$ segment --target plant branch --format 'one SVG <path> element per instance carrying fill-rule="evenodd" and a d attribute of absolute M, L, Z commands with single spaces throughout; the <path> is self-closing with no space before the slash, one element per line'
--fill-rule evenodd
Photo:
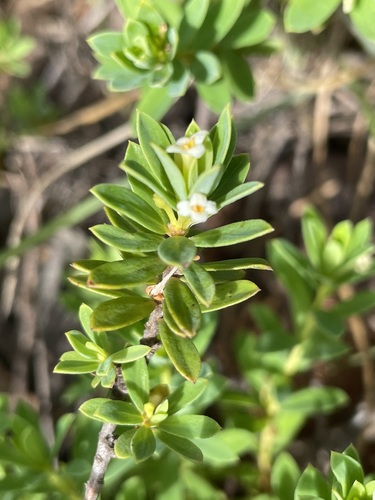
<path fill-rule="evenodd" d="M 110 461 L 115 455 L 113 450 L 115 439 L 114 433 L 116 426 L 116 424 L 104 423 L 99 434 L 98 443 L 90 476 L 90 477 L 86 485 L 84 500 L 96 500 L 104 483 L 104 477 Z"/>
<path fill-rule="evenodd" d="M 99 497 L 100 491 L 104 483 L 104 479 L 110 460 L 115 457 L 114 446 L 116 439 L 114 432 L 116 427 L 114 424 L 104 423 L 99 433 L 97 448 L 89 479 L 86 484 L 84 500 L 95 500 Z M 151 313 L 145 325 L 143 337 L 141 343 L 145 345 L 149 345 L 151 349 L 147 356 L 148 361 L 160 346 L 160 342 L 156 340 L 158 333 L 158 322 L 162 317 L 162 307 L 159 303 Z M 127 394 L 127 386 L 122 374 L 121 367 L 117 365 L 116 370 L 116 379 L 110 393 L 110 399 L 123 399 Z"/>

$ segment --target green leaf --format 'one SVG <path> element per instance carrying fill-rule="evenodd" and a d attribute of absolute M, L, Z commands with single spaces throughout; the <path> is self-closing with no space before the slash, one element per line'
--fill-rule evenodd
<path fill-rule="evenodd" d="M 107 357 L 106 359 L 101 362 L 98 366 L 97 371 L 96 369 L 96 374 L 101 377 L 107 375 L 111 370 L 112 372 L 113 366 L 111 357 Z"/>
<path fill-rule="evenodd" d="M 202 307 L 202 312 L 208 312 L 226 308 L 246 300 L 259 292 L 259 288 L 255 284 L 250 281 L 244 280 L 239 280 L 237 281 L 230 282 L 217 285 L 214 299 L 208 307 Z"/>
<path fill-rule="evenodd" d="M 164 420 L 157 427 L 167 433 L 190 439 L 199 438 L 207 438 L 212 436 L 218 432 L 221 428 L 216 421 L 209 417 L 201 415 L 173 415 Z"/>
<path fill-rule="evenodd" d="M 77 270 L 88 274 L 89 273 L 97 267 L 106 263 L 108 262 L 105 260 L 82 259 L 84 260 L 79 260 L 74 262 L 72 265 L 73 268 Z"/>
<path fill-rule="evenodd" d="M 144 357 L 150 352 L 150 347 L 143 345 L 134 345 L 136 346 L 131 346 L 116 352 L 111 355 L 112 363 L 129 363 Z"/>
<path fill-rule="evenodd" d="M 321 259 L 326 241 L 328 237 L 327 230 L 323 220 L 315 210 L 309 207 L 305 212 L 302 218 L 302 231 L 304 242 L 308 256 L 311 262 L 316 268 L 320 268 Z"/>
<path fill-rule="evenodd" d="M 247 0 L 236 0 L 234 3 L 233 0 L 220 0 L 222 1 L 211 2 L 209 10 L 205 20 L 199 31 L 198 36 L 192 42 L 194 48 L 205 47 L 209 48 L 218 44 L 227 34 L 239 19 L 246 1 Z"/>
<path fill-rule="evenodd" d="M 355 461 L 360 462 L 360 457 L 357 450 L 356 449 L 353 445 L 352 443 L 344 450 L 343 454 L 348 456 L 352 457 Z"/>
<path fill-rule="evenodd" d="M 216 201 L 220 209 L 243 198 L 252 194 L 262 188 L 264 184 L 260 182 L 252 181 L 236 187 L 221 198 Z"/>
<path fill-rule="evenodd" d="M 61 450 L 62 445 L 71 428 L 77 417 L 76 414 L 70 413 L 66 413 L 59 417 L 56 424 L 56 430 L 55 437 L 53 445 L 51 452 L 53 456 L 57 456 Z"/>
<path fill-rule="evenodd" d="M 314 320 L 319 330 L 323 333 L 329 336 L 333 336 L 338 337 L 344 333 L 345 329 L 345 323 L 342 318 L 333 311 L 323 311 L 319 310 L 313 312 L 314 316 Z"/>
<path fill-rule="evenodd" d="M 169 448 L 174 451 L 180 454 L 184 457 L 188 459 L 193 461 L 200 462 L 203 460 L 203 456 L 201 450 L 193 443 L 187 439 L 170 434 L 162 431 L 158 429 L 156 433 L 157 438 Z"/>
<path fill-rule="evenodd" d="M 282 452 L 277 458 L 272 466 L 271 477 L 271 484 L 273 492 L 280 498 L 284 500 L 294 500 L 294 492 L 300 476 L 300 470 L 294 458 L 288 452 Z"/>
<path fill-rule="evenodd" d="M 260 8 L 256 3 L 251 2 L 245 11 L 243 12 L 238 20 L 228 34 L 222 41 L 219 46 L 232 49 L 241 49 L 257 45 L 268 39 L 275 23 L 275 19 L 270 10 L 264 8 Z"/>
<path fill-rule="evenodd" d="M 94 398 L 86 401 L 79 407 L 79 410 L 85 415 L 90 418 L 96 419 L 95 414 L 96 410 L 98 409 L 100 405 L 108 401 L 108 399 L 106 398 Z"/>
<path fill-rule="evenodd" d="M 19 451 L 21 451 L 26 457 L 30 457 L 32 461 L 30 465 L 35 469 L 44 470 L 51 467 L 51 458 L 49 449 L 44 438 L 39 429 L 27 424 L 23 418 L 19 418 L 16 414 L 13 419 L 13 436 L 14 442 Z"/>
<path fill-rule="evenodd" d="M 202 266 L 205 270 L 210 271 L 220 271 L 243 270 L 247 269 L 268 270 L 273 270 L 265 259 L 257 258 L 242 258 L 240 259 L 229 259 L 222 261 L 203 263 Z"/>
<path fill-rule="evenodd" d="M 93 330 L 98 331 L 109 331 L 116 330 L 135 323 L 147 317 L 153 311 L 155 304 L 153 300 L 137 296 L 130 296 L 132 297 L 120 298 L 107 301 L 97 306 L 93 312 L 91 319 L 91 325 Z"/>
<path fill-rule="evenodd" d="M 213 280 L 210 274 L 202 266 L 193 262 L 189 266 L 182 270 L 187 283 L 190 288 L 200 302 L 202 304 L 207 307 L 211 304 L 215 294 L 215 285 Z"/>
<path fill-rule="evenodd" d="M 300 33 L 316 29 L 321 27 L 334 12 L 338 7 L 342 0 L 326 0 L 323 2 L 313 3 L 309 0 L 289 0 L 284 13 L 284 24 L 286 31 Z"/>
<path fill-rule="evenodd" d="M 161 197 L 168 205 L 174 206 L 175 202 L 173 196 L 165 191 L 162 184 L 160 184 L 159 180 L 154 178 L 148 166 L 147 160 L 140 145 L 129 141 L 124 160 L 120 166 L 122 168 L 127 172 L 130 185 L 134 191 L 142 197 L 142 188 L 144 192 L 148 188 L 149 199 L 154 193 Z"/>
<path fill-rule="evenodd" d="M 116 32 L 102 32 L 104 33 L 99 33 L 92 36 L 87 39 L 87 42 L 94 52 L 98 53 L 100 55 L 107 58 L 111 57 L 114 53 L 122 50 L 124 46 L 124 39 L 122 33 Z"/>
<path fill-rule="evenodd" d="M 317 413 L 328 413 L 338 408 L 347 404 L 348 400 L 347 394 L 342 389 L 331 387 L 312 387 L 300 390 L 288 396 L 281 402 L 281 407 L 283 411 L 291 411 L 308 416 Z"/>
<path fill-rule="evenodd" d="M 128 403 L 122 401 L 112 400 L 107 400 L 99 405 L 94 414 L 94 417 L 103 421 L 106 422 L 118 425 L 139 425 L 143 422 L 143 418 L 138 409 Z"/>
<path fill-rule="evenodd" d="M 193 242 L 187 238 L 183 236 L 173 236 L 163 240 L 158 249 L 158 254 L 161 260 L 167 264 L 172 266 L 176 266 L 180 268 L 185 268 L 191 264 L 195 256 L 196 256 L 197 250 Z"/>
<path fill-rule="evenodd" d="M 86 343 L 88 342 L 88 338 L 79 331 L 73 330 L 65 334 L 69 342 L 75 351 L 82 356 L 88 358 L 92 358 L 93 354 L 92 350 L 91 350 L 86 347 Z"/>
<path fill-rule="evenodd" d="M 149 375 L 145 358 L 141 358 L 131 363 L 127 363 L 122 366 L 122 373 L 127 386 L 130 398 L 139 411 L 143 413 L 144 406 L 149 400 Z"/>
<path fill-rule="evenodd" d="M 235 244 L 251 240 L 269 233 L 273 231 L 273 229 L 266 221 L 259 219 L 252 219 L 254 220 L 242 221 L 233 223 L 217 228 L 206 231 L 190 238 L 197 247 L 203 247 L 207 248 L 214 247 L 221 247 Z"/>
<path fill-rule="evenodd" d="M 230 192 L 237 188 L 239 185 L 243 184 L 246 178 L 250 168 L 249 158 L 247 154 L 241 154 L 232 157 L 222 177 L 219 185 L 210 198 L 218 203 L 220 199 L 224 202 L 229 192 Z"/>
<path fill-rule="evenodd" d="M 299 498 L 309 500 L 315 500 L 320 499 L 327 500 L 331 500 L 331 488 L 318 470 L 309 464 L 298 481 L 295 493 L 295 498 Z"/>
<path fill-rule="evenodd" d="M 176 97 L 185 95 L 190 82 L 190 73 L 187 69 L 182 62 L 177 59 L 173 61 L 173 73 L 169 81 L 166 86 L 168 93 L 172 96 Z"/>
<path fill-rule="evenodd" d="M 220 55 L 221 64 L 224 78 L 229 82 L 230 88 L 235 97 L 240 100 L 246 101 L 252 98 L 254 94 L 254 89 L 255 83 L 248 63 L 238 51 L 234 51 L 230 51 L 222 52 Z"/>
<path fill-rule="evenodd" d="M 105 335 L 101 335 L 91 330 L 91 319 L 92 309 L 87 305 L 83 303 L 79 309 L 79 318 L 83 328 L 85 332 L 92 342 L 100 346 L 106 351 L 109 349 L 107 339 Z"/>
<path fill-rule="evenodd" d="M 125 187 L 109 184 L 100 184 L 91 189 L 91 192 L 107 206 L 131 219 L 152 232 L 160 234 L 165 234 L 167 229 L 162 220 L 155 206 L 155 209 L 137 195 Z"/>
<path fill-rule="evenodd" d="M 164 289 L 164 298 L 167 307 L 173 319 L 185 336 L 191 337 L 195 335 L 200 325 L 201 319 L 201 313 L 199 305 L 193 294 L 186 284 L 177 278 L 170 278 Z"/>
<path fill-rule="evenodd" d="M 375 291 L 363 291 L 361 292 L 356 292 L 353 297 L 338 304 L 332 308 L 330 312 L 343 318 L 347 318 L 353 315 L 362 314 L 372 309 L 375 305 Z"/>
<path fill-rule="evenodd" d="M 366 499 L 367 495 L 366 494 L 366 490 L 365 486 L 357 481 L 354 481 L 354 482 L 348 493 L 346 497 L 346 500 L 351 500 Z"/>
<path fill-rule="evenodd" d="M 195 382 L 198 378 L 201 366 L 201 362 L 199 354 L 192 340 L 188 338 L 183 338 L 178 336 L 171 332 L 163 320 L 159 322 L 159 332 L 162 343 L 169 357 L 177 370 L 183 377 L 192 382 Z"/>
<path fill-rule="evenodd" d="M 188 0 L 184 7 L 184 13 L 179 30 L 179 52 L 184 49 L 190 46 L 192 42 L 195 38 L 199 29 L 203 23 L 207 13 L 209 5 L 209 0 Z"/>
<path fill-rule="evenodd" d="M 347 249 L 347 258 L 352 258 L 353 255 L 356 256 L 358 255 L 358 249 L 362 249 L 368 245 L 372 241 L 373 225 L 372 221 L 368 218 L 359 222 L 354 226 L 351 240 Z"/>
<path fill-rule="evenodd" d="M 316 283 L 312 282 L 309 263 L 307 259 L 292 244 L 285 240 L 281 239 L 277 239 L 270 242 L 268 246 L 268 254 L 270 262 L 277 276 L 287 291 L 292 305 L 293 318 L 295 325 L 300 325 L 300 323 L 305 321 L 306 312 L 310 310 L 313 300 Z"/>
<path fill-rule="evenodd" d="M 152 3 L 154 3 L 156 8 L 166 20 L 168 24 L 177 28 L 180 24 L 183 14 L 182 10 L 181 5 L 169 2 L 171 0 L 156 0 Z"/>
<path fill-rule="evenodd" d="M 168 398 L 168 414 L 171 415 L 186 407 L 188 405 L 198 399 L 206 389 L 208 384 L 207 379 L 199 378 L 193 385 L 190 381 L 186 381 L 179 385 L 171 394 Z"/>
<path fill-rule="evenodd" d="M 98 362 L 85 360 L 61 360 L 55 367 L 53 371 L 54 373 L 71 374 L 75 374 L 90 373 L 95 371 L 98 365 Z"/>
<path fill-rule="evenodd" d="M 169 180 L 176 195 L 178 200 L 183 200 L 187 199 L 187 194 L 184 177 L 181 171 L 172 158 L 166 151 L 155 144 L 151 143 L 151 146 L 156 154 Z"/>
<path fill-rule="evenodd" d="M 196 82 L 203 83 L 209 85 L 213 83 L 219 79 L 221 75 L 221 66 L 218 57 L 211 52 L 201 50 L 196 52 L 194 56 L 191 64 L 190 69 L 195 78 Z"/>
<path fill-rule="evenodd" d="M 90 288 L 87 282 L 87 275 L 76 275 L 74 276 L 68 277 L 68 281 L 72 283 L 72 284 L 76 286 L 95 293 L 109 297 L 116 298 L 125 296 L 129 296 L 132 292 L 128 292 L 124 290 L 113 290 L 97 288 Z"/>
<path fill-rule="evenodd" d="M 221 166 L 216 166 L 209 169 L 205 171 L 198 177 L 196 181 L 191 188 L 189 192 L 189 197 L 195 193 L 200 193 L 209 196 L 211 191 L 216 188 L 216 186 L 222 175 L 223 171 L 223 167 Z"/>
<path fill-rule="evenodd" d="M 227 105 L 221 113 L 217 123 L 210 132 L 210 136 L 212 141 L 214 156 L 213 161 L 214 165 L 227 165 L 227 164 L 232 156 L 235 146 L 236 138 L 236 129 L 232 125 L 232 119 L 229 106 Z"/>
<path fill-rule="evenodd" d="M 126 459 L 132 457 L 133 455 L 131 447 L 131 442 L 134 435 L 137 431 L 137 429 L 131 429 L 121 434 L 115 442 L 114 450 L 117 457 L 122 459 Z"/>
<path fill-rule="evenodd" d="M 185 467 L 181 471 L 179 477 L 182 486 L 185 494 L 185 498 L 196 498 L 216 500 L 224 500 L 228 498 L 225 494 L 210 483 L 208 479 L 204 478 L 200 473 L 192 468 Z M 183 498 L 183 494 L 180 495 L 176 494 L 173 498 Z"/>
<path fill-rule="evenodd" d="M 225 430 L 207 439 L 201 440 L 196 440 L 203 453 L 204 461 L 217 467 L 224 467 L 236 464 L 239 460 L 238 454 L 236 452 L 229 441 L 225 438 Z"/>
<path fill-rule="evenodd" d="M 338 482 L 341 486 L 342 490 L 342 494 L 345 499 L 347 496 L 351 487 L 355 481 L 362 483 L 364 482 L 364 475 L 363 470 L 361 464 L 351 457 L 334 451 L 332 451 L 330 461 L 332 472 Z"/>
<path fill-rule="evenodd" d="M 186 337 L 186 335 L 178 325 L 172 316 L 170 311 L 169 310 L 165 301 L 164 301 L 162 306 L 163 310 L 163 317 L 168 327 L 173 333 L 182 337 Z"/>
<path fill-rule="evenodd" d="M 120 289 L 133 286 L 140 284 L 152 284 L 156 282 L 157 278 L 166 268 L 165 264 L 161 262 L 159 258 L 155 256 L 144 257 L 132 256 L 128 256 L 122 261 L 109 262 L 96 268 L 89 274 L 87 282 L 90 288 L 113 289 Z"/>
<path fill-rule="evenodd" d="M 367 494 L 369 498 L 371 498 L 375 491 L 375 480 L 372 480 L 365 485 L 365 489 Z"/>
<path fill-rule="evenodd" d="M 90 228 L 93 234 L 100 240 L 110 246 L 125 252 L 134 252 L 138 253 L 145 252 L 151 252 L 156 251 L 158 247 L 163 240 L 163 236 L 159 235 L 147 233 L 130 233 L 120 228 L 105 224 L 101 224 Z"/>
<path fill-rule="evenodd" d="M 216 113 L 220 113 L 223 108 L 229 103 L 231 102 L 231 96 L 229 88 L 228 82 L 222 78 L 215 83 L 208 85 L 197 83 L 196 87 L 199 95 L 209 108 Z"/>
<path fill-rule="evenodd" d="M 136 126 L 138 139 L 144 155 L 148 163 L 148 167 L 154 178 L 158 180 L 158 181 L 166 192 L 172 192 L 172 186 L 160 161 L 151 144 L 155 144 L 165 150 L 174 140 L 170 132 L 155 120 L 146 114 L 138 111 Z"/>
<path fill-rule="evenodd" d="M 115 3 L 117 7 L 123 18 L 128 18 L 137 17 L 137 14 L 139 9 L 139 5 L 132 0 L 115 0 Z"/>
<path fill-rule="evenodd" d="M 156 448 L 156 441 L 153 432 L 150 427 L 146 426 L 141 426 L 136 432 L 133 437 L 131 441 L 131 449 L 134 455 L 137 462 L 145 460 L 152 456 Z"/>

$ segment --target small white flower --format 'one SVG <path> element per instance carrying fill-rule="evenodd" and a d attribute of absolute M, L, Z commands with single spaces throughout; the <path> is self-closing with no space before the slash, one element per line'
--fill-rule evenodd
<path fill-rule="evenodd" d="M 180 216 L 190 217 L 193 223 L 198 223 L 205 222 L 210 215 L 214 215 L 218 212 L 217 207 L 215 202 L 207 200 L 206 196 L 202 194 L 197 193 L 192 195 L 190 199 L 188 200 L 181 201 L 177 203 L 177 211 Z"/>
<path fill-rule="evenodd" d="M 184 137 L 177 139 L 176 144 L 170 145 L 165 149 L 169 153 L 177 153 L 185 155 L 191 156 L 197 159 L 201 158 L 205 152 L 204 140 L 208 133 L 207 131 L 202 130 L 189 137 Z"/>

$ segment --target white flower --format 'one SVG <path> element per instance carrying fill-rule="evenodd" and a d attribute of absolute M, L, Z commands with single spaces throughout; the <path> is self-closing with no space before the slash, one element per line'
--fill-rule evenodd
<path fill-rule="evenodd" d="M 169 153 L 177 153 L 185 155 L 191 156 L 197 159 L 201 158 L 205 152 L 205 147 L 203 144 L 204 140 L 208 133 L 207 131 L 202 130 L 197 132 L 189 137 L 184 137 L 177 139 L 176 144 L 170 145 L 165 149 Z"/>
<path fill-rule="evenodd" d="M 366 253 L 364 254 L 363 254 L 358 257 L 357 258 L 355 262 L 354 269 L 357 273 L 363 274 L 370 270 L 372 263 L 372 258 L 371 254 L 367 253 Z"/>
<path fill-rule="evenodd" d="M 208 201 L 206 196 L 202 194 L 197 193 L 192 195 L 190 199 L 188 200 L 181 201 L 177 203 L 177 211 L 180 216 L 190 217 L 193 223 L 198 223 L 205 222 L 210 215 L 214 215 L 218 212 L 217 208 L 216 203 L 212 201 Z"/>

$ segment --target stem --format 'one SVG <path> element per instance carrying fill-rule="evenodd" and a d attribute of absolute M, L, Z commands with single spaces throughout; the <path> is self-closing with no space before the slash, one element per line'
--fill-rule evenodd
<path fill-rule="evenodd" d="M 257 463 L 259 471 L 259 484 L 262 491 L 270 491 L 270 476 L 272 464 L 272 448 L 273 442 L 275 435 L 275 431 L 272 425 L 272 421 L 269 421 L 261 432 L 259 440 L 259 450 L 257 458 Z"/>
<path fill-rule="evenodd" d="M 270 478 L 272 465 L 273 451 L 273 444 L 275 437 L 275 431 L 274 418 L 280 408 L 278 402 L 275 398 L 272 382 L 273 381 L 269 380 L 265 382 L 260 391 L 259 397 L 266 414 L 266 422 L 264 427 L 260 433 L 259 440 L 259 450 L 257 456 L 257 463 L 259 471 L 259 478 L 258 480 L 261 491 L 265 492 L 270 491 Z"/>
<path fill-rule="evenodd" d="M 96 500 L 100 493 L 101 488 L 104 483 L 104 477 L 110 461 L 115 455 L 113 450 L 115 439 L 114 432 L 117 425 L 106 423 L 104 423 L 99 434 L 98 443 L 89 480 L 86 484 L 84 500 Z"/>
<path fill-rule="evenodd" d="M 298 371 L 304 352 L 304 345 L 314 330 L 315 322 L 313 314 L 314 310 L 319 308 L 327 297 L 332 291 L 330 285 L 324 284 L 318 288 L 313 304 L 312 302 L 310 311 L 307 312 L 304 323 L 299 338 L 299 343 L 293 347 L 286 361 L 284 373 L 289 377 L 293 376 Z"/>
<path fill-rule="evenodd" d="M 85 493 L 84 500 L 97 500 L 104 482 L 104 479 L 110 460 L 115 457 L 114 448 L 116 437 L 114 433 L 116 428 L 115 424 L 104 423 L 99 433 L 97 448 L 89 479 L 85 487 Z M 158 322 L 162 316 L 162 306 L 158 304 L 151 313 L 145 326 L 142 343 L 150 346 L 151 350 L 147 357 L 148 361 L 160 345 L 156 339 L 158 334 Z M 122 399 L 127 393 L 127 387 L 121 371 L 120 365 L 116 370 L 117 374 L 115 382 L 110 394 L 110 399 Z"/>

